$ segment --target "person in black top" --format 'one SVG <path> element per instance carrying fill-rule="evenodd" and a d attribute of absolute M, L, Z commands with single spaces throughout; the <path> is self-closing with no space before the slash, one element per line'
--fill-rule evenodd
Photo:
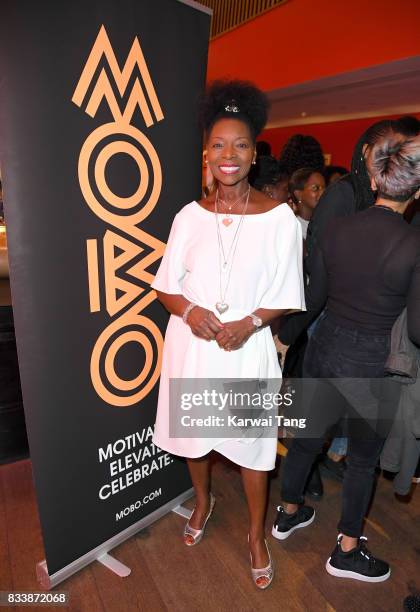
<path fill-rule="evenodd" d="M 366 164 L 365 157 L 371 148 L 386 130 L 390 128 L 406 137 L 414 137 L 420 133 L 420 121 L 414 117 L 405 116 L 395 120 L 383 120 L 372 125 L 364 132 L 357 142 L 353 153 L 350 173 L 334 183 L 324 192 L 311 219 L 308 229 L 307 242 L 308 255 L 305 263 L 307 271 L 311 272 L 313 258 L 315 257 L 318 244 L 331 219 L 337 217 L 348 216 L 372 206 L 375 202 L 375 194 L 371 186 L 371 181 Z"/>
<path fill-rule="evenodd" d="M 403 135 L 409 137 L 416 136 L 420 131 L 420 121 L 413 116 L 407 116 L 394 120 L 383 120 L 372 125 L 366 131 L 358 140 L 353 153 L 350 173 L 326 189 L 321 197 L 309 223 L 306 242 L 305 271 L 312 276 L 313 284 L 319 283 L 316 277 L 316 261 L 320 254 L 320 241 L 330 222 L 337 217 L 348 217 L 373 205 L 375 201 L 375 194 L 371 186 L 371 180 L 366 165 L 365 157 L 371 148 L 386 130 L 390 128 Z M 278 342 L 278 349 L 287 365 L 294 358 L 295 347 L 290 355 L 286 348 L 306 345 L 306 330 L 315 317 L 313 312 L 295 313 L 281 318 L 273 328 L 273 332 L 277 334 Z M 343 474 L 343 465 L 335 464 L 328 457 L 324 457 L 321 462 L 336 474 Z M 420 213 L 411 220 L 413 225 L 420 224 Z"/>
<path fill-rule="evenodd" d="M 385 581 L 390 575 L 389 564 L 374 557 L 366 547 L 362 532 L 363 522 L 371 495 L 376 464 L 396 410 L 400 384 L 384 376 L 384 365 L 390 351 L 390 337 L 393 324 L 406 306 L 408 333 L 413 342 L 420 345 L 420 231 L 406 223 L 402 215 L 413 197 L 420 197 L 420 136 L 407 138 L 395 131 L 392 126 L 386 128 L 368 152 L 367 161 L 372 187 L 378 194 L 376 204 L 357 214 L 331 222 L 320 241 L 319 255 L 315 260 L 307 294 L 307 308 L 314 316 L 326 306 L 326 310 L 309 341 L 304 364 L 306 375 L 318 380 L 308 410 L 308 422 L 305 439 L 296 436 L 285 460 L 282 485 L 283 506 L 279 506 L 272 533 L 277 539 L 285 539 L 296 529 L 310 524 L 314 518 L 314 510 L 302 503 L 305 483 L 315 457 L 321 451 L 326 431 L 343 416 L 343 404 L 349 419 L 349 446 L 347 464 L 343 485 L 342 513 L 338 526 L 340 533 L 337 545 L 325 567 L 331 575 L 373 582 Z"/>
<path fill-rule="evenodd" d="M 328 187 L 322 195 L 314 211 L 308 226 L 306 245 L 305 270 L 311 276 L 315 263 L 320 254 L 319 246 L 323 235 L 330 222 L 337 217 L 347 217 L 367 208 L 373 205 L 375 201 L 375 194 L 371 187 L 371 182 L 366 165 L 365 156 L 369 150 L 387 129 L 391 128 L 398 132 L 402 129 L 407 130 L 405 123 L 402 128 L 397 121 L 385 120 L 372 124 L 359 139 L 354 150 L 351 165 L 351 172 Z M 279 320 L 279 326 L 276 330 L 279 340 L 284 350 L 298 340 L 299 336 L 303 333 L 314 318 L 313 313 L 307 312 L 290 314 Z M 419 132 L 411 133 L 401 132 L 407 136 L 414 136 Z M 312 282 L 318 282 L 315 277 Z"/>

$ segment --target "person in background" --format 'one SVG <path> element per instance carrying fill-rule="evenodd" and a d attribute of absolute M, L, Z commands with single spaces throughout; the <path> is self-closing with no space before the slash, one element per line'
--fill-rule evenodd
<path fill-rule="evenodd" d="M 408 136 L 411 134 L 418 134 L 420 131 L 420 120 L 414 116 L 408 115 L 400 117 L 397 121 L 399 127 L 398 129 L 404 134 Z"/>
<path fill-rule="evenodd" d="M 287 141 L 282 150 L 280 155 L 279 162 L 289 176 L 303 168 L 311 168 L 313 172 L 322 175 L 325 167 L 324 155 L 320 144 L 314 137 L 309 135 L 295 134 Z M 302 366 L 307 339 L 305 334 L 295 342 L 284 358 L 282 352 L 281 344 L 277 345 L 281 358 L 284 363 L 284 373 L 285 377 L 298 377 L 302 375 Z M 317 500 L 322 498 L 323 492 L 323 488 L 320 473 L 316 464 L 308 480 L 307 488 L 307 492 L 312 498 Z M 297 208 L 297 202 L 290 198 L 289 202 L 296 215 L 299 214 Z M 299 219 L 303 227 L 307 225 L 306 221 L 299 215 Z M 274 334 L 279 325 L 273 326 Z"/>
<path fill-rule="evenodd" d="M 384 376 L 384 366 L 390 352 L 392 326 L 403 310 L 407 307 L 407 333 L 412 342 L 420 346 L 420 243 L 418 231 L 405 222 L 403 215 L 412 198 L 420 198 L 420 136 L 407 137 L 395 130 L 393 124 L 383 127 L 365 155 L 372 188 L 377 194 L 375 205 L 347 218 L 335 218 L 327 228 L 319 246 L 320 256 L 315 261 L 307 292 L 307 307 L 313 318 L 326 306 L 326 311 L 310 338 L 305 358 L 305 370 L 308 376 L 316 379 L 316 389 L 307 412 L 309 419 L 305 438 L 295 437 L 285 461 L 282 486 L 283 506 L 279 506 L 272 533 L 279 540 L 285 539 L 294 531 L 312 523 L 315 515 L 313 508 L 303 505 L 303 489 L 314 460 L 323 446 L 325 432 L 344 415 L 341 403 L 336 403 L 336 397 L 344 397 L 348 416 L 349 444 L 347 464 L 343 485 L 342 508 L 337 544 L 326 564 L 326 569 L 332 576 L 350 578 L 367 582 L 382 582 L 390 576 L 390 567 L 386 562 L 374 557 L 366 547 L 366 538 L 362 536 L 364 520 L 371 497 L 378 458 L 391 426 L 399 399 L 400 383 Z"/>
<path fill-rule="evenodd" d="M 311 168 L 302 168 L 294 172 L 289 182 L 289 188 L 291 199 L 295 208 L 297 218 L 301 225 L 305 252 L 305 243 L 308 224 L 314 210 L 325 188 L 325 181 L 323 175 L 319 172 L 315 171 Z M 307 343 L 307 336 L 304 332 L 289 349 L 284 360 L 283 373 L 286 378 L 295 377 L 301 377 L 304 357 Z M 308 478 L 306 489 L 306 494 L 312 499 L 316 501 L 320 500 L 323 495 L 323 486 L 320 473 L 317 465 L 315 464 Z M 281 328 L 281 319 L 278 324 Z M 275 333 L 276 328 L 272 329 Z"/>
<path fill-rule="evenodd" d="M 341 166 L 335 166 L 331 165 L 325 167 L 324 174 L 325 181 L 327 186 L 335 182 L 345 175 L 349 173 L 348 169 Z"/>
<path fill-rule="evenodd" d="M 280 154 L 279 162 L 286 170 L 290 177 L 296 170 L 303 168 L 311 168 L 315 171 L 322 173 L 324 172 L 325 164 L 323 152 L 320 143 L 313 137 L 309 135 L 295 134 L 285 144 Z"/>
<path fill-rule="evenodd" d="M 366 164 L 366 155 L 384 129 L 391 128 L 407 137 L 416 136 L 419 132 L 420 122 L 414 117 L 402 117 L 397 121 L 387 120 L 379 121 L 371 125 L 359 138 L 353 152 L 350 173 L 328 186 L 320 198 L 309 223 L 305 247 L 306 252 L 305 269 L 307 274 L 312 275 L 313 262 L 319 254 L 319 245 L 330 222 L 337 217 L 345 217 L 364 210 L 375 203 L 375 193 L 372 189 L 371 181 Z M 284 356 L 285 364 L 294 363 L 296 347 L 303 343 L 306 345 L 306 330 L 312 320 L 309 314 L 296 313 L 282 318 L 276 333 L 277 350 Z M 321 456 L 320 464 L 326 474 L 339 480 L 343 479 L 346 466 L 344 460 L 347 452 L 346 424 L 344 420 L 336 429 L 331 445 L 327 453 Z M 308 481 L 309 492 L 313 492 L 312 499 L 319 499 L 322 486 L 317 461 Z M 316 320 L 308 331 L 308 335 L 316 329 Z M 288 357 L 288 348 L 293 346 L 292 353 Z M 320 281 L 315 277 L 313 281 L 315 285 Z M 303 369 L 303 376 L 307 375 Z"/>
<path fill-rule="evenodd" d="M 325 181 L 324 177 L 321 173 L 310 168 L 301 168 L 293 173 L 289 182 L 289 192 L 297 210 L 297 218 L 301 224 L 302 228 L 302 233 L 304 241 L 306 241 L 308 226 L 313 213 L 325 188 Z"/>
<path fill-rule="evenodd" d="M 249 182 L 254 188 L 266 194 L 277 202 L 288 202 L 289 197 L 288 184 L 288 177 L 284 169 L 282 169 L 276 159 L 272 156 L 257 156 L 256 163 L 251 169 L 249 176 Z"/>
<path fill-rule="evenodd" d="M 271 156 L 272 151 L 271 146 L 268 142 L 264 141 L 258 141 L 256 144 L 256 152 L 257 158 L 261 156 Z"/>
<path fill-rule="evenodd" d="M 319 202 L 308 227 L 306 269 L 311 272 L 313 261 L 317 256 L 319 242 L 322 238 L 323 233 L 332 219 L 336 217 L 347 216 L 363 210 L 373 205 L 376 198 L 375 193 L 372 189 L 370 179 L 366 165 L 366 155 L 384 128 L 391 127 L 397 132 L 408 137 L 415 136 L 420 133 L 420 122 L 414 117 L 407 116 L 394 120 L 382 120 L 371 125 L 361 136 L 355 146 L 352 157 L 350 173 L 328 186 Z"/>
<path fill-rule="evenodd" d="M 279 163 L 278 168 L 277 181 L 274 188 L 271 192 L 273 198 L 280 202 L 286 202 L 290 205 L 290 197 L 288 184 L 289 182 L 289 176 L 286 168 Z"/>

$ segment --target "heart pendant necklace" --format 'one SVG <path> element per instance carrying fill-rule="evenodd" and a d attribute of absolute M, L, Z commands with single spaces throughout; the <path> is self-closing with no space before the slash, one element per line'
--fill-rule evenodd
<path fill-rule="evenodd" d="M 216 306 L 217 311 L 221 314 L 222 314 L 228 310 L 229 306 L 224 302 L 217 302 L 215 306 Z"/>
<path fill-rule="evenodd" d="M 241 230 L 248 205 L 250 190 L 248 187 L 247 197 L 242 210 L 240 219 L 227 254 L 225 251 L 219 225 L 219 199 L 217 190 L 215 201 L 215 215 L 218 243 L 219 265 L 219 279 L 220 301 L 216 301 L 215 308 L 221 315 L 229 309 L 229 305 L 226 301 L 226 297 L 230 281 L 233 264 Z M 231 217 L 226 217 L 221 222 L 226 226 L 225 220 L 230 219 L 229 226 L 232 221 Z"/>
<path fill-rule="evenodd" d="M 218 191 L 216 196 L 218 203 L 218 205 L 222 203 L 225 208 L 225 216 L 222 220 L 222 222 L 225 227 L 229 227 L 232 224 L 233 220 L 231 216 L 231 211 L 245 196 L 249 196 L 250 186 L 248 188 L 236 201 L 229 205 L 224 199 L 218 197 Z"/>

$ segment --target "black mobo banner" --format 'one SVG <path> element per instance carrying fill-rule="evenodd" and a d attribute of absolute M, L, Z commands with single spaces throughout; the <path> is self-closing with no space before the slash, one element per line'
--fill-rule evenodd
<path fill-rule="evenodd" d="M 151 441 L 164 330 L 167 318 L 150 285 L 162 255 L 174 213 L 200 194 L 201 178 L 201 137 L 195 118 L 196 99 L 204 84 L 210 15 L 176 0 L 40 0 L 7 0 L 2 2 L 0 33 L 1 91 L 0 144 L 13 302 L 24 403 L 34 475 L 49 574 L 53 574 L 189 490 L 191 486 L 185 463 L 155 448 Z"/>

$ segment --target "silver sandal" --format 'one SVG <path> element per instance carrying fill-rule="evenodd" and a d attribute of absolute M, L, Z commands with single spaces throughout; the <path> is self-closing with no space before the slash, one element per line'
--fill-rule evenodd
<path fill-rule="evenodd" d="M 203 537 L 206 525 L 213 511 L 215 504 L 216 499 L 212 493 L 210 493 L 210 508 L 203 525 L 202 529 L 195 529 L 190 526 L 189 521 L 186 524 L 184 530 L 184 543 L 188 546 L 193 546 L 199 543 Z M 187 539 L 189 535 L 193 540 L 193 541 L 188 542 Z"/>

